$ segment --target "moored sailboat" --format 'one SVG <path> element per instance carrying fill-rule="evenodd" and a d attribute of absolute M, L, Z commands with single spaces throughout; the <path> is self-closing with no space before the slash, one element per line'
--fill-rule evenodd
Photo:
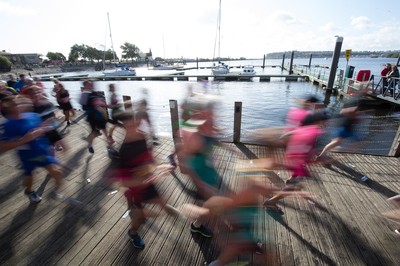
<path fill-rule="evenodd" d="M 122 76 L 134 76 L 136 75 L 136 71 L 127 66 L 123 65 L 110 71 L 103 72 L 103 73 L 105 77 Z M 109 17 L 109 13 L 107 13 L 108 23 L 110 35 L 111 42 L 111 46 L 113 58 L 113 62 L 115 62 L 115 52 L 113 47 L 113 43 L 111 31 L 110 21 Z M 103 58 L 103 62 L 105 61 Z M 103 70 L 105 68 L 104 66 Z"/>
<path fill-rule="evenodd" d="M 223 62 L 219 61 L 218 62 L 216 66 L 214 62 L 214 66 L 212 69 L 212 74 L 215 75 L 224 75 L 229 73 L 229 66 Z M 217 24 L 217 28 L 218 46 L 218 59 L 220 59 L 220 35 L 221 17 L 221 0 L 219 2 L 219 8 Z M 214 56 L 215 54 L 215 46 L 214 48 Z"/>

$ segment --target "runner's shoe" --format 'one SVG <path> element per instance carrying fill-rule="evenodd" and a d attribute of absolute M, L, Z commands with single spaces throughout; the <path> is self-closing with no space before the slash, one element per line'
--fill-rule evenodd
<path fill-rule="evenodd" d="M 42 199 L 35 191 L 27 192 L 25 190 L 24 194 L 25 192 L 25 195 L 27 195 L 29 199 L 32 203 L 39 203 Z"/>
<path fill-rule="evenodd" d="M 54 190 L 50 192 L 49 197 L 54 200 L 59 201 L 63 201 L 65 197 L 64 196 L 64 195 Z"/>
<path fill-rule="evenodd" d="M 138 234 L 139 233 L 133 234 L 132 235 L 131 230 L 128 230 L 128 235 L 134 247 L 138 249 L 144 249 L 145 245 L 144 241 L 143 240 Z"/>
<path fill-rule="evenodd" d="M 94 150 L 93 146 L 88 146 L 88 150 L 90 154 L 91 152 L 93 155 L 94 151 Z"/>
<path fill-rule="evenodd" d="M 202 235 L 203 237 L 210 238 L 212 237 L 212 231 L 208 228 L 202 225 L 199 227 L 195 227 L 193 223 L 191 223 L 190 228 L 191 232 L 196 233 L 198 233 Z"/>
<path fill-rule="evenodd" d="M 169 156 L 168 154 L 168 159 L 170 164 L 175 167 L 177 167 L 177 164 L 174 157 L 175 155 L 174 154 L 170 154 Z"/>
<path fill-rule="evenodd" d="M 261 242 L 262 241 L 257 241 L 255 249 L 255 254 L 260 255 L 264 254 L 263 245 Z"/>
<path fill-rule="evenodd" d="M 284 213 L 281 207 L 276 204 L 277 203 L 268 202 L 268 200 L 264 202 L 264 206 L 267 210 L 271 210 L 283 215 Z"/>

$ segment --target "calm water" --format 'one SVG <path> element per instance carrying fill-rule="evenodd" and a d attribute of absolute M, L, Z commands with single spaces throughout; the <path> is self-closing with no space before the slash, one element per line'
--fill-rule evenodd
<path fill-rule="evenodd" d="M 281 79 L 271 79 L 271 82 L 260 82 L 256 79 L 251 82 L 206 82 L 209 92 L 219 97 L 218 112 L 218 124 L 225 129 L 224 135 L 229 137 L 233 135 L 234 102 L 238 101 L 242 102 L 243 113 L 242 120 L 242 134 L 254 129 L 284 125 L 287 111 L 296 104 L 296 97 L 306 94 L 315 94 L 323 101 L 325 97 L 323 90 L 307 82 L 286 82 Z M 150 114 L 155 126 L 158 135 L 171 135 L 169 100 L 177 100 L 179 104 L 185 97 L 188 86 L 201 87 L 201 83 L 196 81 L 96 81 L 96 90 L 104 91 L 108 100 L 108 86 L 111 82 L 116 84 L 117 91 L 122 101 L 122 95 L 129 95 L 135 101 L 143 98 L 143 89 L 147 89 Z M 379 119 L 370 119 L 366 126 L 375 128 L 371 132 L 376 131 L 376 126 L 382 125 L 382 129 L 390 130 L 390 135 L 395 133 L 400 122 L 400 113 L 389 108 L 377 111 L 375 115 L 380 115 Z M 379 73 L 384 63 L 396 63 L 396 59 L 385 59 L 379 58 L 375 59 L 356 58 L 350 59 L 349 64 L 355 66 L 356 70 L 365 69 L 371 69 L 372 73 Z M 64 85 L 69 90 L 73 100 L 73 107 L 80 109 L 79 102 L 81 82 L 65 81 Z M 340 108 L 341 103 L 334 95 L 324 100 L 329 102 L 327 107 L 333 110 Z M 262 66 L 262 60 L 248 60 L 246 61 L 228 63 L 232 66 L 251 64 L 258 66 Z M 256 73 L 282 73 L 280 68 L 267 67 L 263 71 L 260 67 Z M 138 75 L 148 75 L 156 71 L 144 68 L 136 68 Z M 211 69 L 201 69 L 197 70 L 186 71 L 187 74 L 199 74 L 210 73 Z M 318 59 L 313 59 L 312 64 L 329 65 L 330 60 Z M 283 60 L 267 60 L 265 65 L 280 65 Z M 293 64 L 308 64 L 309 59 L 294 60 Z M 339 66 L 346 67 L 346 60 L 339 61 Z M 46 88 L 52 88 L 53 82 L 45 82 Z M 210 63 L 201 63 L 200 66 L 210 66 Z M 384 144 L 390 147 L 390 143 Z M 240 71 L 234 69 L 231 71 Z"/>

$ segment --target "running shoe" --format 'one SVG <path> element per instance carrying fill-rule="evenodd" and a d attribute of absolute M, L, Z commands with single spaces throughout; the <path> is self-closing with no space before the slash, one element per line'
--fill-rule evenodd
<path fill-rule="evenodd" d="M 264 254 L 263 245 L 261 242 L 262 241 L 258 241 L 256 244 L 255 250 L 255 254 L 260 255 Z"/>
<path fill-rule="evenodd" d="M 25 191 L 25 193 L 24 191 L 25 195 L 27 195 L 29 199 L 32 203 L 38 203 L 43 199 L 34 191 L 29 192 Z"/>
<path fill-rule="evenodd" d="M 144 241 L 143 240 L 138 234 L 139 233 L 133 234 L 132 235 L 131 230 L 128 230 L 128 235 L 134 247 L 138 249 L 144 249 L 145 245 Z"/>
<path fill-rule="evenodd" d="M 168 159 L 170 164 L 175 167 L 177 167 L 177 164 L 174 157 L 174 154 L 170 154 L 169 156 L 168 154 Z"/>
<path fill-rule="evenodd" d="M 279 206 L 275 203 L 270 202 L 266 201 L 264 202 L 264 206 L 267 210 L 271 210 L 276 212 L 280 214 L 284 214 L 284 213 L 281 207 Z"/>
<path fill-rule="evenodd" d="M 191 232 L 196 233 L 198 233 L 202 235 L 203 237 L 210 238 L 212 237 L 212 231 L 208 228 L 202 225 L 199 227 L 195 227 L 193 223 L 191 223 L 190 228 Z"/>
<path fill-rule="evenodd" d="M 54 190 L 52 192 L 51 190 L 49 197 L 54 200 L 59 201 L 63 201 L 64 199 L 64 195 Z"/>
<path fill-rule="evenodd" d="M 58 151 L 63 151 L 63 147 L 59 144 L 56 144 L 55 146 L 55 150 Z"/>
<path fill-rule="evenodd" d="M 89 153 L 92 153 L 93 155 L 94 151 L 93 146 L 89 146 L 88 149 Z"/>

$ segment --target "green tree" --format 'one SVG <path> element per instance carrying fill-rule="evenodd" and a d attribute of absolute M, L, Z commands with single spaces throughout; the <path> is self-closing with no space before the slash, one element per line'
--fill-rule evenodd
<path fill-rule="evenodd" d="M 46 57 L 50 60 L 60 60 L 65 61 L 66 59 L 66 58 L 62 53 L 56 52 L 48 52 L 46 55 Z"/>
<path fill-rule="evenodd" d="M 111 61 L 115 59 L 116 60 L 118 60 L 118 58 L 114 50 L 113 52 L 111 49 L 107 49 L 109 50 L 105 51 L 105 60 Z"/>
<path fill-rule="evenodd" d="M 11 66 L 12 64 L 10 60 L 6 57 L 4 56 L 0 56 L 0 72 L 7 72 L 11 70 Z"/>
<path fill-rule="evenodd" d="M 73 62 L 79 61 L 77 60 L 80 58 L 84 58 L 84 54 L 86 49 L 84 44 L 80 45 L 76 44 L 71 47 L 68 59 L 68 61 Z"/>
<path fill-rule="evenodd" d="M 103 56 L 103 52 L 93 47 L 85 45 L 85 52 L 84 50 L 83 58 L 85 58 L 89 60 L 90 62 L 94 62 L 95 60 L 99 61 L 102 60 Z"/>
<path fill-rule="evenodd" d="M 126 42 L 120 47 L 122 50 L 122 58 L 125 59 L 131 59 L 133 64 L 134 59 L 136 59 L 136 61 L 140 59 L 140 50 L 136 45 Z"/>

